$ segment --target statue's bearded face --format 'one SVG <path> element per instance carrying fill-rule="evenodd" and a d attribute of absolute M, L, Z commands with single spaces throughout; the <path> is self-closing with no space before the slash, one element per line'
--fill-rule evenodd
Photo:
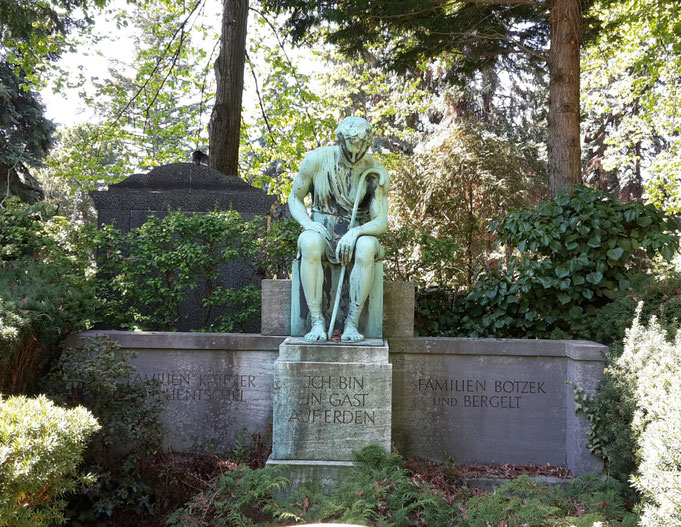
<path fill-rule="evenodd" d="M 363 158 L 368 149 L 371 144 L 371 138 L 369 134 L 365 133 L 358 133 L 351 135 L 342 135 L 339 142 L 345 161 L 354 166 Z"/>

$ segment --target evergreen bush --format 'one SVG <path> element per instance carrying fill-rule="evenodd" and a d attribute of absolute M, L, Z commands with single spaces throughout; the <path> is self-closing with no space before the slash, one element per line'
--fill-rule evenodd
<path fill-rule="evenodd" d="M 88 504 L 96 516 L 110 516 L 116 508 L 146 509 L 152 506 L 153 497 L 142 476 L 142 461 L 162 448 L 163 430 L 159 420 L 164 398 L 159 383 L 155 381 L 136 382 L 133 378 L 134 368 L 127 360 L 134 354 L 122 352 L 115 341 L 105 336 L 87 340 L 82 348 L 65 350 L 45 386 L 55 400 L 70 406 L 81 405 L 87 407 L 97 418 L 102 428 L 93 438 L 84 456 L 87 469 L 97 475 L 97 484 L 87 490 L 82 502 Z M 93 518 L 86 511 L 84 525 Z"/>
<path fill-rule="evenodd" d="M 12 199 L 5 200 L 0 211 L 0 393 L 24 394 L 34 388 L 38 372 L 42 371 L 58 353 L 61 343 L 69 332 L 84 330 L 92 323 L 97 305 L 94 292 L 92 250 L 92 229 L 81 225 L 73 225 L 65 218 L 56 215 L 56 210 L 47 204 L 26 205 Z"/>
<path fill-rule="evenodd" d="M 83 451 L 88 440 L 100 427 L 90 412 L 81 406 L 69 410 L 54 405 L 52 401 L 42 395 L 33 399 L 22 396 L 0 399 L 0 524 L 4 527 L 37 527 L 63 524 L 66 505 L 64 498 L 71 492 L 92 481 L 92 476 L 83 474 L 79 468 L 83 458 Z"/>
<path fill-rule="evenodd" d="M 654 317 L 647 327 L 642 326 L 637 318 L 626 336 L 623 354 L 617 362 L 617 367 L 628 379 L 631 384 L 636 407 L 632 422 L 636 448 L 635 453 L 638 466 L 632 481 L 642 498 L 642 508 L 641 525 L 654 525 L 658 527 L 670 527 L 681 525 L 681 383 L 681 335 L 672 342 Z"/>

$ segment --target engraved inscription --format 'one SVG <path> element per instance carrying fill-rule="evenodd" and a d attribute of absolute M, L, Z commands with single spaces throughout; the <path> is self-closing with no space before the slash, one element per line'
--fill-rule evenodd
<path fill-rule="evenodd" d="M 167 400 L 188 401 L 200 400 L 211 401 L 219 401 L 242 402 L 248 400 L 248 391 L 257 387 L 258 378 L 254 375 L 235 373 L 201 373 L 167 372 L 165 373 L 137 373 L 133 375 L 131 381 L 137 383 L 149 380 L 155 380 L 159 382 Z"/>
<path fill-rule="evenodd" d="M 366 382 L 363 376 L 321 376 L 309 375 L 303 378 L 299 389 L 294 391 L 297 407 L 291 411 L 288 421 L 292 423 L 318 424 L 343 425 L 349 424 L 370 426 L 376 424 L 376 414 L 374 410 L 367 408 L 369 392 L 365 386 Z"/>
<path fill-rule="evenodd" d="M 499 409 L 519 409 L 523 403 L 528 401 L 529 395 L 534 397 L 547 394 L 546 381 L 534 380 L 494 379 L 444 379 L 431 377 L 417 379 L 417 392 L 424 394 L 431 395 L 432 405 L 438 407 L 486 408 Z"/>

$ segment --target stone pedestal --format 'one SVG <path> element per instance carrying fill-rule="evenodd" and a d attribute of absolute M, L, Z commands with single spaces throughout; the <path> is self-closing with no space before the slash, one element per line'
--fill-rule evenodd
<path fill-rule="evenodd" d="M 281 344 L 278 359 L 274 364 L 273 451 L 268 464 L 285 464 L 290 466 L 289 476 L 294 486 L 303 485 L 319 490 L 328 491 L 339 483 L 343 470 L 352 466 L 353 452 L 371 444 L 380 444 L 389 451 L 391 447 L 392 395 L 392 366 L 388 361 L 388 344 L 381 339 L 368 339 L 356 344 L 310 344 L 303 339 L 291 337 Z"/>

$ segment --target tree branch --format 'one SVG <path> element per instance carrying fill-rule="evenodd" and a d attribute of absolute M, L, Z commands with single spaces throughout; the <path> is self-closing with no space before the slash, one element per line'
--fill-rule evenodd
<path fill-rule="evenodd" d="M 378 15 L 364 14 L 361 16 L 374 20 L 380 20 L 409 18 L 415 16 L 436 11 L 449 6 L 470 4 L 485 5 L 531 6 L 542 7 L 548 7 L 547 2 L 540 0 L 437 0 L 431 7 L 416 11 L 390 15 Z"/>
<path fill-rule="evenodd" d="M 265 111 L 260 92 L 256 73 L 252 62 L 249 57 L 248 52 L 245 52 L 245 58 L 248 63 L 254 80 L 256 93 L 257 95 L 261 112 L 269 133 L 272 144 L 275 144 L 275 138 Z"/>
<path fill-rule="evenodd" d="M 143 84 L 138 89 L 132 98 L 128 101 L 124 107 L 115 118 L 108 126 L 113 127 L 120 119 L 149 83 L 159 68 L 162 62 L 175 39 L 178 33 L 182 32 L 184 35 L 184 28 L 195 11 L 206 0 L 197 0 L 187 16 L 176 29 L 173 33 L 168 43 L 159 57 L 154 67 Z M 175 56 L 170 70 L 178 58 Z"/>

